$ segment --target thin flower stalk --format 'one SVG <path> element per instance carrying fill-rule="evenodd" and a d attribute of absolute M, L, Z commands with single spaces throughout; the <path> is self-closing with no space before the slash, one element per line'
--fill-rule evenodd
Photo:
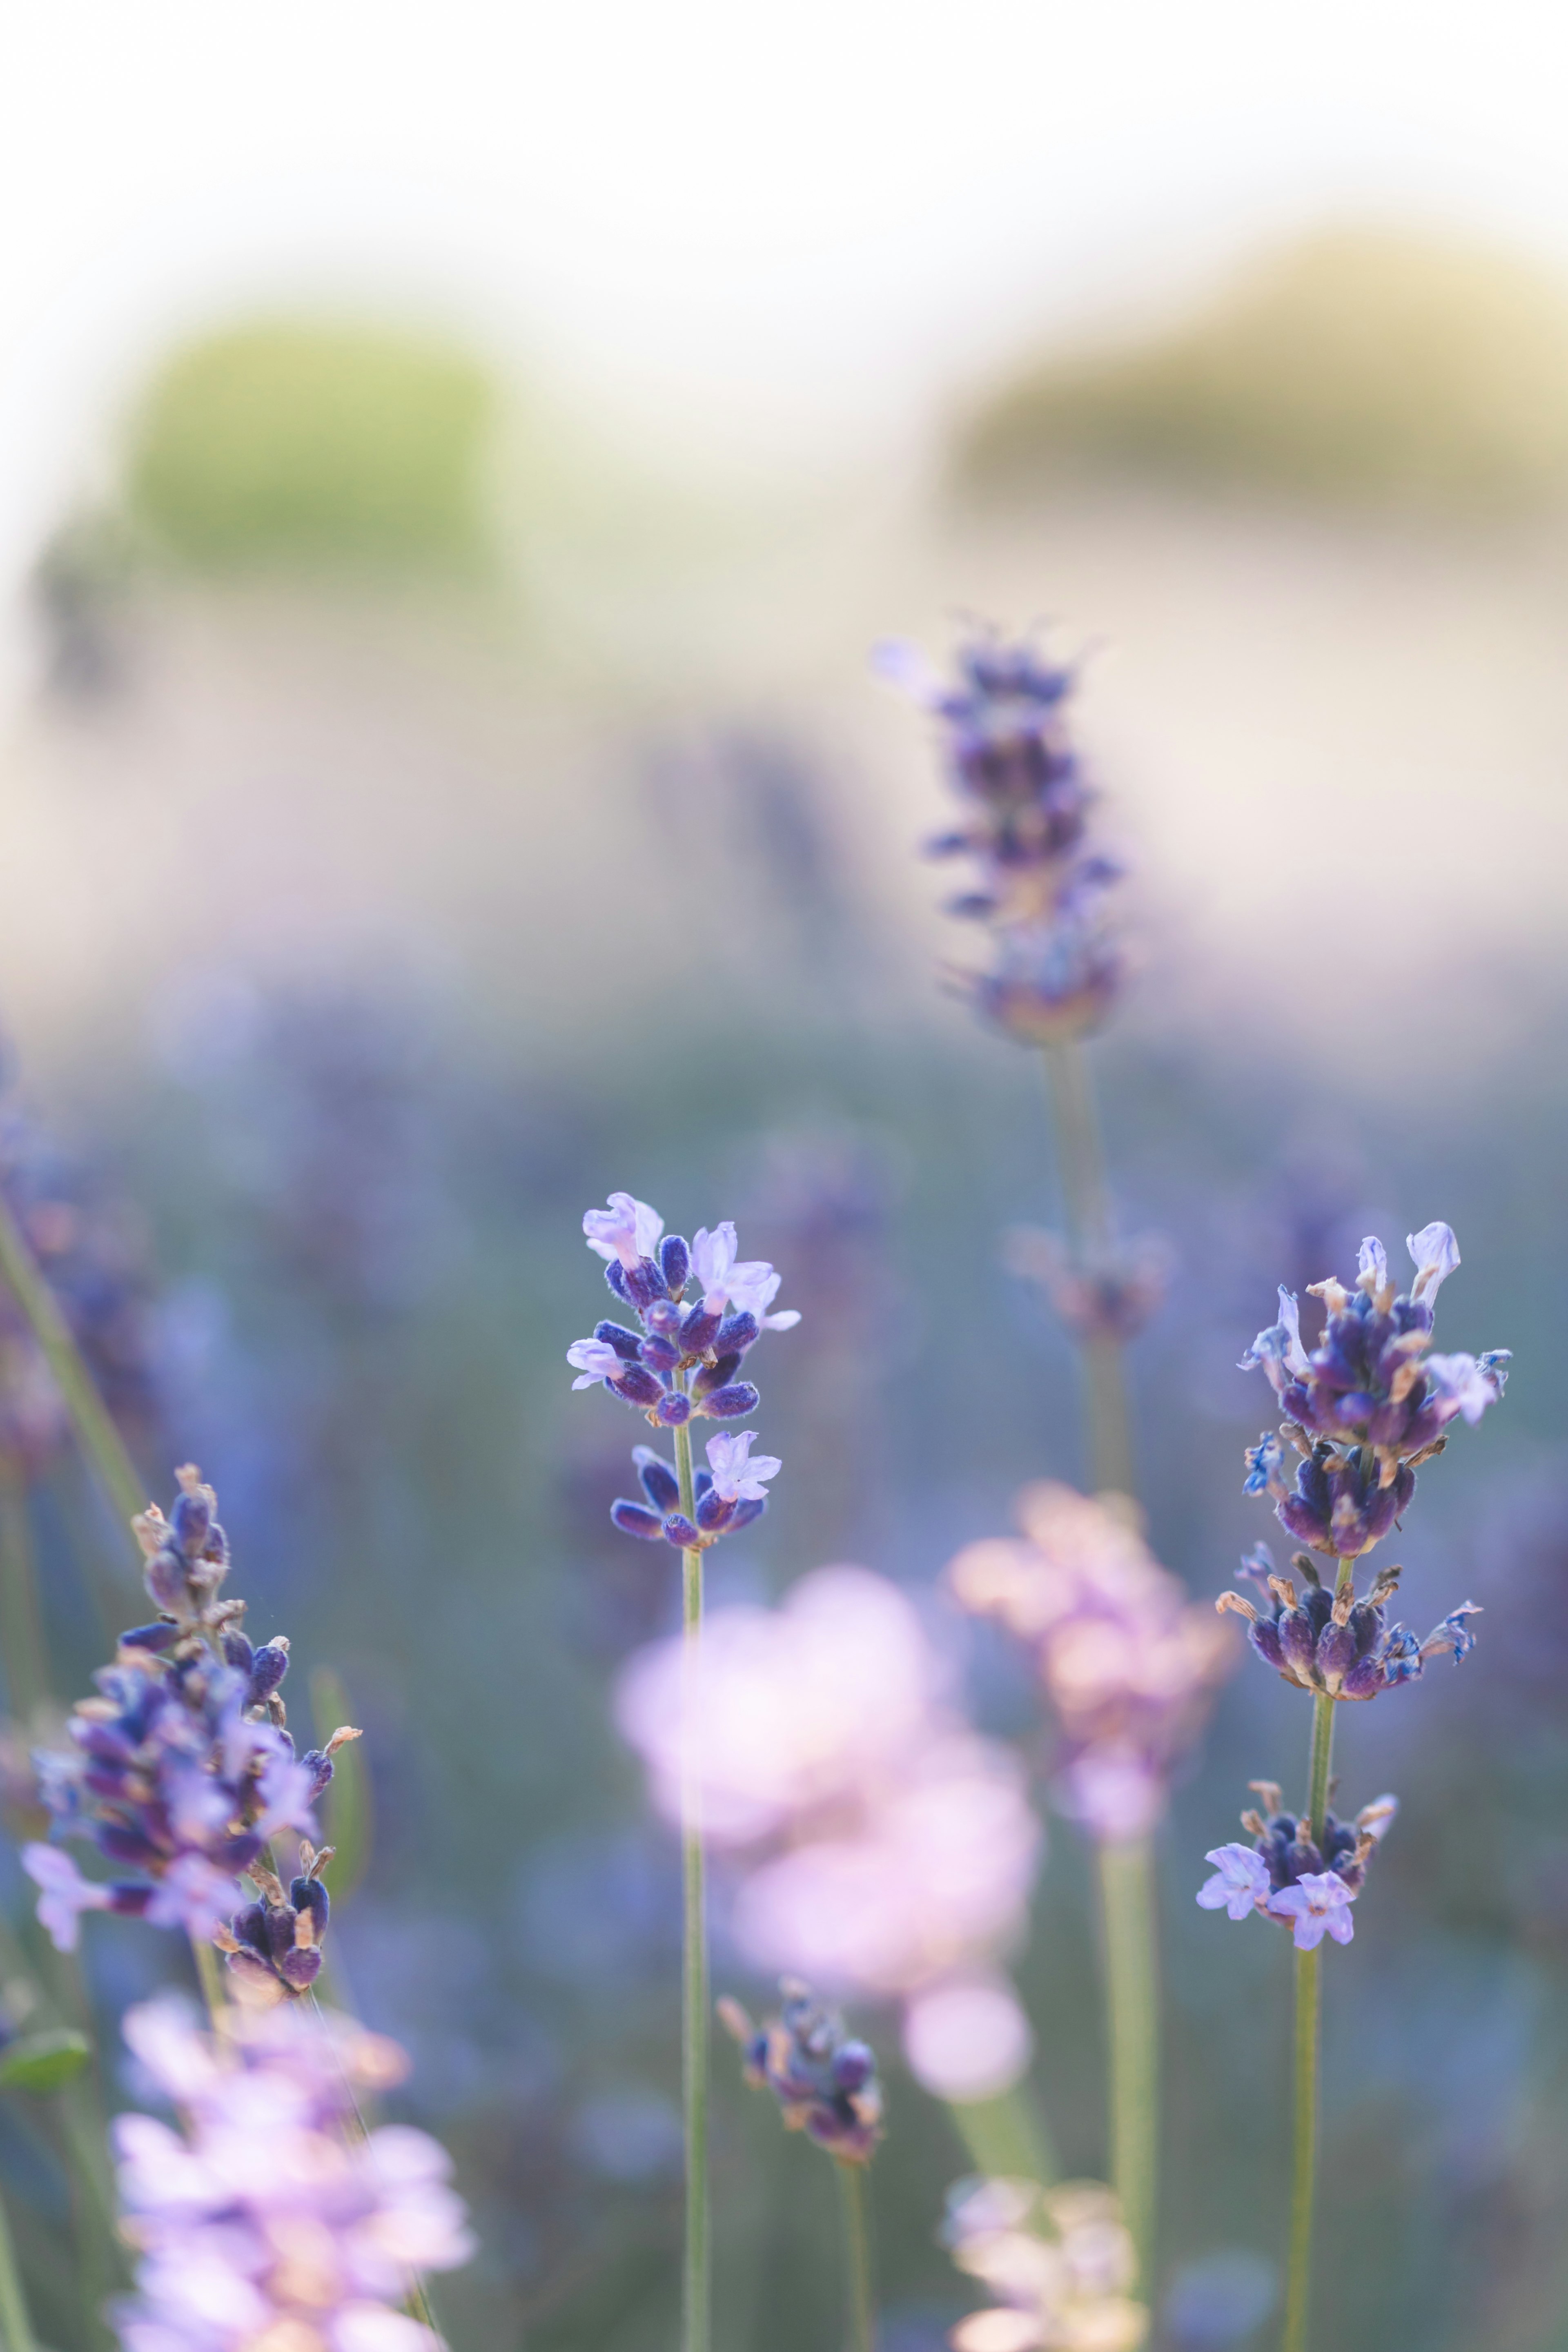
<path fill-rule="evenodd" d="M 1419 1679 L 1436 1657 L 1462 1662 L 1475 1644 L 1469 1601 L 1450 1611 L 1425 1639 L 1387 1617 L 1403 1570 L 1390 1564 L 1357 1592 L 1357 1562 L 1401 1522 L 1416 1495 L 1416 1473 L 1442 1454 L 1458 1419 L 1475 1425 L 1504 1395 L 1510 1353 L 1432 1353 L 1436 1297 L 1461 1260 L 1453 1229 L 1436 1220 L 1406 1238 L 1415 1275 L 1402 1292 L 1377 1236 L 1363 1240 L 1353 1289 L 1331 1277 L 1310 1287 L 1324 1307 L 1324 1332 L 1314 1349 L 1303 1344 L 1299 1298 L 1280 1286 L 1279 1322 L 1258 1334 L 1240 1368 L 1263 1370 L 1284 1419 L 1246 1454 L 1246 1492 L 1268 1496 L 1281 1524 L 1302 1546 L 1283 1575 L 1263 1544 L 1241 1563 L 1257 1598 L 1228 1591 L 1215 1605 L 1246 1620 L 1252 1648 L 1284 1682 L 1312 1695 L 1313 1718 L 1306 1811 L 1286 1813 L 1276 1784 L 1253 1782 L 1263 1808 L 1242 1815 L 1254 1844 L 1229 1843 L 1207 1853 L 1215 1874 L 1197 1891 L 1198 1905 L 1240 1920 L 1255 1911 L 1290 1927 L 1296 1950 L 1293 2170 L 1282 2352 L 1307 2352 L 1320 2105 L 1319 2074 L 1323 1939 L 1349 1944 L 1369 1861 L 1397 1812 L 1397 1800 L 1382 1796 L 1344 1823 L 1330 1809 L 1335 1710 Z M 1333 1561 L 1331 1580 L 1312 1555 Z"/>
<path fill-rule="evenodd" d="M 1126 980 L 1126 959 L 1105 908 L 1121 869 L 1088 839 L 1093 794 L 1066 719 L 1077 672 L 1032 645 L 982 634 L 959 648 L 954 678 L 940 678 L 913 647 L 883 646 L 877 666 L 936 718 L 943 767 L 963 811 L 960 824 L 929 845 L 933 855 L 973 860 L 976 885 L 950 903 L 949 911 L 985 926 L 992 946 L 991 968 L 951 975 L 986 1017 L 1019 1042 L 1044 1051 L 1076 1286 L 1089 1310 L 1067 1318 L 1081 1349 L 1091 1482 L 1098 1493 L 1131 1496 L 1135 1477 L 1123 1351 L 1136 1284 L 1119 1265 L 1094 1091 L 1083 1043 L 1113 1012 Z M 1100 1875 L 1113 2175 L 1145 2284 L 1152 2262 L 1159 2120 L 1159 1993 L 1155 1906 L 1148 1841 L 1142 1837 L 1102 1849 Z"/>
<path fill-rule="evenodd" d="M 12 1205 L 0 1186 L 0 1274 L 24 1314 L 58 1386 L 80 1445 L 101 1486 L 118 1521 L 132 1521 L 145 1507 L 144 1488 L 119 1431 L 101 1399 L 65 1315 L 39 1269 Z"/>
<path fill-rule="evenodd" d="M 874 2272 L 865 2167 L 841 2160 L 836 2163 L 844 2221 L 848 2285 L 848 2352 L 875 2352 L 876 2336 L 873 2280 Z"/>
<path fill-rule="evenodd" d="M 16 2257 L 15 2239 L 4 2204 L 0 2201 L 0 2341 L 5 2352 L 38 2352 Z"/>
<path fill-rule="evenodd" d="M 566 1350 L 578 1390 L 600 1386 L 643 1415 L 655 1434 L 671 1433 L 674 1465 L 647 1444 L 632 1450 L 642 1497 L 616 1499 L 610 1516 L 620 1531 L 646 1541 L 668 1543 L 682 1555 L 682 1602 L 677 1779 L 683 1870 L 682 2072 L 686 2168 L 683 2292 L 685 2352 L 709 2352 L 711 2263 L 709 2220 L 709 1979 L 699 1685 L 702 1659 L 703 1551 L 756 1521 L 767 1507 L 767 1484 L 783 1466 L 777 1458 L 752 1454 L 754 1433 L 724 1427 L 752 1413 L 760 1392 L 742 1373 L 747 1354 L 764 1330 L 787 1330 L 801 1319 L 795 1310 L 771 1311 L 783 1278 L 766 1261 L 742 1261 L 733 1222 L 698 1230 L 691 1243 L 668 1233 L 656 1210 L 626 1192 L 615 1192 L 605 1209 L 586 1212 L 582 1229 L 616 1301 L 637 1316 L 639 1330 L 608 1318 Z M 722 1424 L 706 1446 L 707 1468 L 693 1465 L 690 1423 L 698 1418 Z"/>

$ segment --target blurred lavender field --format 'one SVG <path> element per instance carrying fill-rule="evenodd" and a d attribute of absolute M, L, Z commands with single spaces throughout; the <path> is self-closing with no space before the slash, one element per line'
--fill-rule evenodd
<path fill-rule="evenodd" d="M 1351 457 L 1237 362 L 1244 414 L 1205 405 L 1203 316 L 1173 340 L 977 395 L 916 464 L 823 477 L 773 502 L 656 484 L 561 416 L 515 416 L 480 363 L 439 339 L 275 320 L 186 353 L 148 394 L 112 493 L 61 521 L 34 578 L 35 675 L 0 767 L 6 1102 L 64 1155 L 56 1188 L 111 1234 L 136 1391 L 111 1397 L 152 1493 L 190 1459 L 218 1486 L 261 1631 L 286 1619 L 299 1655 L 339 1667 L 369 1780 L 363 1876 L 336 1893 L 341 1972 L 362 2014 L 414 2054 L 404 2105 L 453 2147 L 483 2252 L 442 2294 L 454 2340 L 638 2352 L 672 2336 L 679 2241 L 676 1855 L 611 1712 L 622 1664 L 679 1618 L 673 1562 L 614 1533 L 625 1427 L 572 1403 L 562 1357 L 583 1321 L 582 1210 L 624 1185 L 689 1229 L 731 1213 L 804 1321 L 769 1366 L 767 1442 L 789 1465 L 788 1496 L 713 1562 L 712 1607 L 775 1599 L 811 1568 L 859 1561 L 897 1580 L 958 1665 L 981 1727 L 1033 1744 L 1036 1709 L 1019 1661 L 937 1589 L 960 1545 L 1003 1530 L 1026 1481 L 1088 1478 L 1071 1355 L 1006 1234 L 1058 1222 L 1038 1069 L 940 988 L 934 967 L 961 952 L 919 848 L 942 818 L 920 722 L 870 678 L 868 648 L 891 629 L 942 643 L 958 612 L 1056 620 L 1089 645 L 1080 727 L 1133 898 L 1138 983 L 1100 1058 L 1115 1189 L 1126 1227 L 1169 1237 L 1170 1297 L 1131 1360 L 1152 1549 L 1205 1599 L 1259 1531 L 1239 1483 L 1261 1408 L 1237 1360 L 1288 1285 L 1351 1274 L 1360 1237 L 1451 1220 L 1466 1255 L 1444 1310 L 1458 1346 L 1513 1346 L 1509 1405 L 1445 1462 L 1409 1551 L 1425 1605 L 1483 1604 L 1479 1645 L 1436 1707 L 1399 1696 L 1356 1724 L 1356 1782 L 1405 1792 L 1379 1882 L 1377 1927 L 1342 1958 L 1327 2044 L 1324 2312 L 1338 2347 L 1541 2352 L 1568 2345 L 1567 1842 L 1568 1475 L 1552 1366 L 1568 1275 L 1559 1202 L 1565 1139 L 1562 449 L 1478 390 L 1425 468 L 1367 459 L 1366 415 L 1419 412 L 1419 365 L 1344 409 Z M 1219 1936 L 1191 1903 L 1197 1855 L 1300 1727 L 1286 1694 L 1253 1666 L 1229 1682 L 1166 1839 L 1169 2095 L 1163 2343 L 1262 2343 L 1284 2199 L 1287 1989 L 1264 1937 Z M 721 2063 L 715 2132 L 721 2336 L 759 2352 L 825 2337 L 837 2324 L 828 2182 Z M 1067 2172 L 1105 2175 L 1092 1901 L 1079 1834 L 1055 1818 L 1018 1979 L 1040 2037 L 1035 2078 Z M 942 2188 L 966 2165 L 947 2117 L 901 2072 L 891 2013 L 868 2012 L 890 2120 L 875 2177 L 887 2352 L 937 2352 L 966 2297 L 934 2235 Z M 68 1458 L 49 1454 L 30 1504 L 59 1680 L 81 1686 L 133 1590 L 102 1506 Z M 1409 281 L 1419 318 L 1461 332 L 1470 285 L 1375 241 L 1342 277 L 1350 326 Z M 88 1958 L 105 2015 L 148 1990 L 159 1942 L 104 1919 Z M 50 2221 L 63 2194 L 50 2154 L 0 2106 L 0 2179 Z M 24 2254 L 47 2342 L 78 2349 L 43 2230 Z M 0 1886 L 26 1936 L 16 1733 Z M 715 1987 L 763 2001 L 720 1905 Z M 3 1172 L 23 1184 L 43 1148 L 21 1127 Z"/>

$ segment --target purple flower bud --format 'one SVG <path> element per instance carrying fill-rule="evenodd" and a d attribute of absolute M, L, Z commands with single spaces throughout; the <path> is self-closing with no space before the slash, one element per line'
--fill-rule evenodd
<path fill-rule="evenodd" d="M 1352 1700 L 1364 1700 L 1373 1697 L 1384 1685 L 1384 1673 L 1381 1664 L 1371 1655 L 1356 1659 L 1345 1672 L 1341 1686 L 1342 1697 Z"/>
<path fill-rule="evenodd" d="M 647 1501 L 660 1516 L 679 1507 L 679 1481 L 673 1469 L 648 1446 L 638 1446 L 633 1450 L 632 1458 Z"/>
<path fill-rule="evenodd" d="M 328 1891 L 320 1880 L 296 1876 L 290 1885 L 290 1901 L 297 1914 L 310 1913 L 315 1940 L 319 1944 L 324 1936 L 329 1923 L 330 1908 Z"/>
<path fill-rule="evenodd" d="M 739 1370 L 742 1359 L 738 1352 L 719 1356 L 713 1364 L 698 1372 L 692 1381 L 691 1392 L 694 1398 L 700 1398 L 731 1382 Z"/>
<path fill-rule="evenodd" d="M 1304 1679 L 1310 1679 L 1315 1661 L 1316 1641 L 1310 1622 L 1305 1612 L 1299 1608 L 1289 1608 L 1282 1612 L 1278 1624 L 1279 1638 L 1284 1664 Z"/>
<path fill-rule="evenodd" d="M 624 1274 L 625 1295 L 638 1310 L 645 1310 L 668 1295 L 664 1277 L 657 1263 L 649 1258 L 644 1258 Z"/>
<path fill-rule="evenodd" d="M 199 1558 L 205 1548 L 213 1523 L 212 1507 L 203 1492 L 183 1488 L 171 1507 L 170 1525 L 174 1540 L 189 1559 Z"/>
<path fill-rule="evenodd" d="M 280 1637 L 277 1637 L 255 1651 L 247 1696 L 247 1706 L 259 1706 L 279 1686 L 287 1673 L 289 1661 L 288 1643 Z"/>
<path fill-rule="evenodd" d="M 677 1391 L 667 1391 L 660 1396 L 658 1410 L 658 1422 L 664 1426 L 678 1427 L 684 1425 L 691 1415 L 692 1408 L 690 1399 L 683 1392 Z"/>
<path fill-rule="evenodd" d="M 170 1545 L 165 1544 L 147 1560 L 142 1573 L 147 1592 L 161 1608 L 177 1612 L 187 1598 L 186 1563 L 183 1556 Z"/>
<path fill-rule="evenodd" d="M 612 1258 L 605 1263 L 605 1272 L 607 1284 L 615 1295 L 627 1304 L 632 1303 L 624 1272 L 617 1259 Z"/>
<path fill-rule="evenodd" d="M 712 1344 L 721 1325 L 721 1315 L 707 1311 L 700 1299 L 686 1316 L 681 1325 L 680 1337 L 684 1350 L 689 1355 L 704 1355 Z"/>
<path fill-rule="evenodd" d="M 699 1527 L 706 1533 L 718 1533 L 726 1528 L 731 1521 L 735 1507 L 720 1496 L 710 1486 L 698 1503 L 696 1515 Z"/>
<path fill-rule="evenodd" d="M 749 1381 L 740 1381 L 719 1389 L 706 1397 L 699 1410 L 707 1416 L 721 1419 L 739 1418 L 750 1414 L 760 1402 L 759 1391 Z"/>
<path fill-rule="evenodd" d="M 760 1328 L 756 1316 L 749 1311 L 742 1309 L 727 1317 L 721 1325 L 715 1339 L 714 1345 L 721 1357 L 733 1353 L 737 1357 L 753 1343 L 758 1336 Z"/>
<path fill-rule="evenodd" d="M 1256 1651 L 1268 1664 L 1278 1671 L 1283 1671 L 1284 1661 L 1278 1627 L 1275 1622 L 1260 1618 L 1249 1630 L 1249 1637 Z"/>
<path fill-rule="evenodd" d="M 264 1956 L 269 1952 L 267 1908 L 260 1902 L 247 1906 L 234 1916 L 230 1923 L 231 1930 L 237 1940 Z"/>
<path fill-rule="evenodd" d="M 642 1343 L 640 1336 L 611 1319 L 605 1318 L 595 1325 L 594 1334 L 595 1339 L 612 1348 L 624 1361 L 632 1362 L 638 1360 Z"/>
<path fill-rule="evenodd" d="M 679 1299 L 684 1291 L 689 1275 L 690 1255 L 688 1244 L 683 1237 L 674 1234 L 665 1236 L 660 1247 L 658 1262 L 671 1297 Z"/>
<path fill-rule="evenodd" d="M 658 1540 L 663 1533 L 663 1521 L 659 1514 L 632 1500 L 618 1498 L 612 1504 L 610 1515 L 614 1525 L 622 1532 L 648 1540 Z"/>
<path fill-rule="evenodd" d="M 699 1532 L 691 1521 L 684 1514 L 678 1511 L 668 1516 L 663 1523 L 662 1533 L 666 1541 L 679 1549 L 696 1549 L 699 1542 Z"/>
<path fill-rule="evenodd" d="M 628 1402 L 646 1407 L 657 1405 L 666 1393 L 659 1381 L 641 1364 L 626 1365 L 625 1371 L 612 1378 L 610 1384 L 617 1394 Z"/>
<path fill-rule="evenodd" d="M 858 2091 L 871 2076 L 875 2069 L 874 2055 L 868 2045 L 857 2040 L 844 2042 L 834 2057 L 832 2071 L 837 2089 L 847 2092 Z"/>
<path fill-rule="evenodd" d="M 1355 1638 L 1348 1624 L 1339 1624 L 1331 1620 L 1319 1637 L 1316 1651 L 1317 1674 L 1330 1688 L 1337 1687 L 1340 1680 L 1355 1660 Z"/>
<path fill-rule="evenodd" d="M 680 1350 L 678 1345 L 657 1334 L 643 1339 L 639 1350 L 642 1362 L 649 1369 L 660 1375 L 673 1372 L 680 1361 Z"/>
<path fill-rule="evenodd" d="M 303 1990 L 312 1983 L 322 1965 L 322 1956 L 320 1950 L 314 1948 L 290 1949 L 279 1961 L 279 1972 L 289 1985 L 298 1990 Z"/>
<path fill-rule="evenodd" d="M 248 1677 L 255 1654 L 253 1647 L 247 1637 L 237 1628 L 226 1628 L 222 1634 L 222 1649 L 226 1663 Z M 121 1636 L 123 1643 L 130 1636 Z"/>
<path fill-rule="evenodd" d="M 667 1299 L 657 1300 L 647 1310 L 644 1319 L 649 1329 L 667 1339 L 674 1339 L 679 1335 L 682 1320 L 682 1309 L 676 1302 Z"/>
<path fill-rule="evenodd" d="M 266 1940 L 268 1956 L 279 1963 L 294 1948 L 295 1934 L 295 1913 L 291 1907 L 280 1905 L 268 1908 L 266 1915 Z"/>
<path fill-rule="evenodd" d="M 310 1794 L 312 1798 L 321 1794 L 332 1779 L 334 1770 L 332 1759 L 321 1749 L 312 1748 L 305 1753 L 299 1760 L 311 1774 Z"/>

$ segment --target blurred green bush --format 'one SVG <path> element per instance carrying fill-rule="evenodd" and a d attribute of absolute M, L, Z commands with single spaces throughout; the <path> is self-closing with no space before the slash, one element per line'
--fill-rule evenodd
<path fill-rule="evenodd" d="M 125 479 L 132 523 L 164 557 L 207 572 L 285 568 L 406 575 L 480 572 L 488 553 L 482 499 L 499 400 L 487 371 L 469 355 L 429 334 L 379 326 L 281 319 L 247 323 L 198 341 L 175 354 L 154 381 L 133 419 Z"/>

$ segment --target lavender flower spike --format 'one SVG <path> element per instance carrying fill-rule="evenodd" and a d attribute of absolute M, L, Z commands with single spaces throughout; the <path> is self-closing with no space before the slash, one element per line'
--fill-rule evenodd
<path fill-rule="evenodd" d="M 1271 1895 L 1267 1907 L 1277 1917 L 1288 1918 L 1292 1924 L 1295 1948 L 1307 1953 L 1320 1946 L 1325 1932 L 1341 1945 L 1347 1945 L 1353 1938 L 1352 1892 L 1335 1873 L 1304 1874 L 1296 1884 Z"/>
<path fill-rule="evenodd" d="M 746 2081 L 754 2088 L 770 2090 L 778 2100 L 786 2129 L 802 2131 L 843 2163 L 868 2164 L 882 2133 L 882 2098 L 873 2053 L 864 2042 L 847 2037 L 839 2013 L 817 2002 L 805 1982 L 786 1977 L 781 1980 L 782 2012 L 757 2030 L 741 2004 L 727 1996 L 717 2004 L 720 2020 L 743 2050 Z"/>
<path fill-rule="evenodd" d="M 1243 1920 L 1256 1909 L 1266 1907 L 1270 1893 L 1270 1878 L 1265 1863 L 1255 1849 L 1235 1843 L 1209 1851 L 1204 1859 L 1215 1866 L 1215 1874 L 1198 1891 L 1195 1899 L 1199 1906 L 1209 1910 L 1225 1908 L 1232 1920 Z"/>

